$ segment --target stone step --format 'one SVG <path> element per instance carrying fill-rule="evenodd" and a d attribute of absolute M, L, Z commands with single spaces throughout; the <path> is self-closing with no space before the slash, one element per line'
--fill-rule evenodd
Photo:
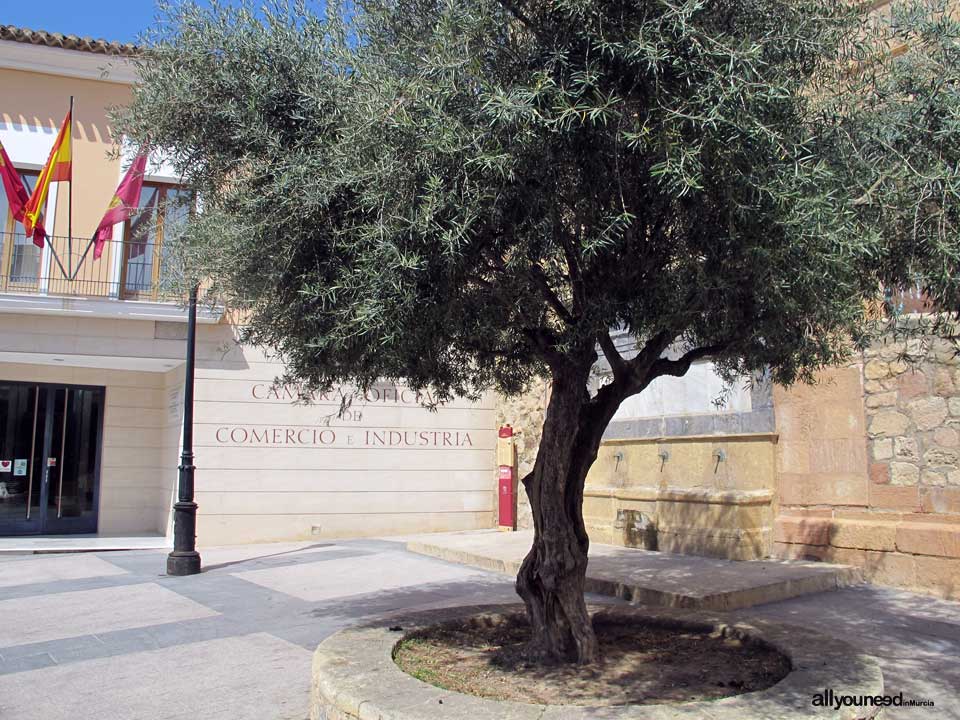
<path fill-rule="evenodd" d="M 0 537 L 0 555 L 82 553 L 131 550 L 167 549 L 172 547 L 171 540 L 162 535 L 145 534 L 122 536 L 82 534 L 84 535 L 25 536 Z"/>
<path fill-rule="evenodd" d="M 860 568 L 813 562 L 766 560 L 738 561 L 655 552 L 609 545 L 591 544 L 586 583 L 586 591 L 616 597 L 635 603 L 666 607 L 713 610 L 733 610 L 863 583 Z M 420 554 L 500 573 L 515 575 L 532 541 L 532 532 L 523 531 L 511 533 L 492 530 L 433 534 L 407 538 L 407 549 Z"/>

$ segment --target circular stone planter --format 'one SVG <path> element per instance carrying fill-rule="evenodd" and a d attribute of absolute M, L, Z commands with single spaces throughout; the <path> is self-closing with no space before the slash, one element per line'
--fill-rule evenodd
<path fill-rule="evenodd" d="M 782 720 L 823 717 L 835 720 L 866 720 L 880 716 L 880 707 L 814 707 L 814 698 L 829 688 L 836 695 L 882 695 L 883 679 L 878 662 L 845 643 L 801 627 L 759 621 L 748 623 L 727 623 L 715 614 L 671 609 L 618 606 L 591 608 L 591 612 L 659 626 L 702 632 L 715 632 L 763 641 L 788 657 L 793 669 L 779 682 L 767 689 L 717 700 L 668 704 L 605 706 L 539 705 L 492 700 L 446 690 L 424 683 L 403 672 L 393 661 L 393 649 L 404 637 L 438 624 L 477 615 L 500 615 L 524 610 L 522 605 L 463 606 L 394 616 L 343 630 L 322 641 L 314 655 L 311 691 L 311 720 L 434 720 L 439 718 L 481 720 Z"/>

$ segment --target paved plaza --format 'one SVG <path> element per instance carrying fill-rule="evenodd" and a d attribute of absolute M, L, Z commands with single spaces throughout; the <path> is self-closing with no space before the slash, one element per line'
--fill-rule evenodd
<path fill-rule="evenodd" d="M 363 619 L 401 610 L 516 600 L 510 577 L 408 552 L 401 540 L 356 540 L 211 549 L 204 550 L 205 573 L 180 579 L 164 576 L 164 550 L 48 555 L 0 555 L 0 719 L 5 720 L 173 720 L 303 720 L 307 715 L 311 651 L 330 633 Z M 867 585 L 814 594 L 736 611 L 732 618 L 762 617 L 811 627 L 851 642 L 882 660 L 889 691 L 936 701 L 936 707 L 890 710 L 886 718 L 960 718 L 960 605 Z"/>

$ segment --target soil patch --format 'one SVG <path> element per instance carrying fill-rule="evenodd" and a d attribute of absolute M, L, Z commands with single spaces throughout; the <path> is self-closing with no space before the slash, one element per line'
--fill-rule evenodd
<path fill-rule="evenodd" d="M 629 704 L 672 703 L 715 699 L 765 689 L 782 679 L 791 669 L 788 658 L 763 641 L 747 638 L 725 637 L 718 633 L 614 617 L 594 616 L 594 626 L 600 645 L 602 660 L 594 666 L 532 664 L 524 652 L 531 631 L 523 614 L 503 616 L 485 616 L 439 625 L 404 638 L 393 651 L 396 664 L 411 676 L 445 689 L 491 699 L 539 704 L 611 706 Z"/>

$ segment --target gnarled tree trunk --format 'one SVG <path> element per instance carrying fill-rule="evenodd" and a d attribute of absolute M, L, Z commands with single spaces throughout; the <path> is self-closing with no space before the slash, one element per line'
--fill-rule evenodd
<path fill-rule="evenodd" d="M 525 604 L 533 632 L 531 650 L 545 660 L 591 663 L 598 658 L 598 646 L 585 603 L 584 590 L 589 542 L 582 516 L 583 489 L 587 472 L 596 457 L 603 431 L 616 408 L 598 408 L 591 404 L 587 391 L 588 372 L 588 368 L 554 373 L 542 436 L 533 472 L 523 479 L 534 521 L 534 542 L 518 573 L 516 587 Z"/>

